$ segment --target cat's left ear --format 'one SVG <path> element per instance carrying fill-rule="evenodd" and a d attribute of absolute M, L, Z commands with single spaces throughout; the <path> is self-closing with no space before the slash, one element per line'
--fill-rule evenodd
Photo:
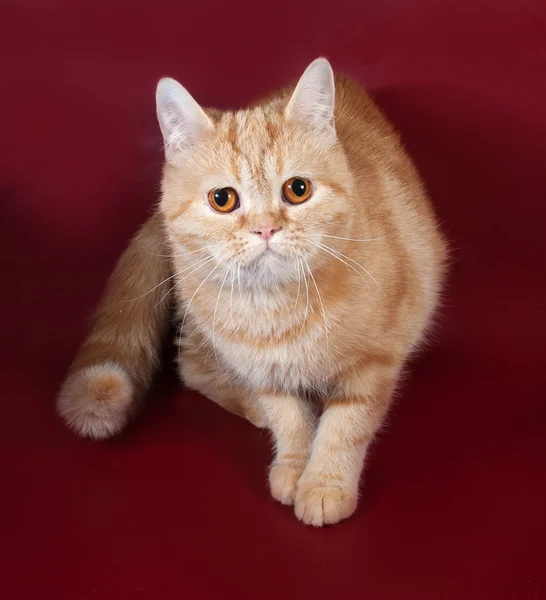
<path fill-rule="evenodd" d="M 306 124 L 315 129 L 322 130 L 335 135 L 334 113 L 335 95 L 335 86 L 333 70 L 327 59 L 323 58 L 318 58 L 309 65 L 301 77 L 286 108 L 286 118 Z"/>
<path fill-rule="evenodd" d="M 213 123 L 200 106 L 183 86 L 173 79 L 163 77 L 158 84 L 156 94 L 156 105 L 158 121 L 163 135 L 166 161 L 174 162 L 181 151 L 190 148 L 205 134 L 213 129 Z"/>

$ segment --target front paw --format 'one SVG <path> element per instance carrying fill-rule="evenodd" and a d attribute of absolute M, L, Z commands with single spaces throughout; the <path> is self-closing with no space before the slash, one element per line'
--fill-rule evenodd
<path fill-rule="evenodd" d="M 272 496 L 278 501 L 285 505 L 293 505 L 296 497 L 297 483 L 303 471 L 304 467 L 291 464 L 282 463 L 273 464 L 269 476 L 269 481 Z"/>
<path fill-rule="evenodd" d="M 340 485 L 330 485 L 319 480 L 311 480 L 306 482 L 302 482 L 298 488 L 295 501 L 295 513 L 298 519 L 307 524 L 319 527 L 325 525 L 336 523 L 351 516 L 355 511 L 357 504 L 357 492 Z"/>

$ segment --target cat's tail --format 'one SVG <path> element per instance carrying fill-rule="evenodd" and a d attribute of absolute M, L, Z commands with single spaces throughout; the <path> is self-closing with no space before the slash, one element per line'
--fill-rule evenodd
<path fill-rule="evenodd" d="M 103 295 L 93 327 L 74 361 L 58 396 L 57 411 L 70 428 L 80 435 L 97 439 L 110 437 L 121 430 L 138 408 L 158 365 L 164 337 L 169 327 L 170 263 L 168 259 L 161 216 L 157 212 L 143 226 L 120 258 Z"/>

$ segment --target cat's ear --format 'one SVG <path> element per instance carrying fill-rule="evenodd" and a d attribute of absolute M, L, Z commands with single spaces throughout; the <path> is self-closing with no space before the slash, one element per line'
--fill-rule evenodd
<path fill-rule="evenodd" d="M 286 109 L 286 118 L 307 124 L 314 128 L 330 132 L 335 135 L 334 116 L 335 92 L 334 74 L 330 63 L 324 58 L 318 58 L 309 65 L 301 77 L 291 97 Z"/>
<path fill-rule="evenodd" d="M 156 93 L 156 105 L 157 115 L 164 141 L 166 161 L 172 161 L 183 150 L 190 148 L 203 134 L 213 129 L 213 123 L 185 88 L 173 79 L 163 78 L 158 83 Z"/>

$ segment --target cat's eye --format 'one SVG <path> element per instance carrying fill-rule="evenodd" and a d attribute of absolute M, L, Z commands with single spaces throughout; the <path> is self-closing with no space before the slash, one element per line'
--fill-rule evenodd
<path fill-rule="evenodd" d="M 312 186 L 310 181 L 301 177 L 292 177 L 283 184 L 282 191 L 284 200 L 292 204 L 300 204 L 308 200 L 312 194 Z"/>
<path fill-rule="evenodd" d="M 237 192 L 232 188 L 227 187 L 211 190 L 208 194 L 208 201 L 212 208 L 218 212 L 225 213 L 231 212 L 239 207 L 239 198 Z"/>

